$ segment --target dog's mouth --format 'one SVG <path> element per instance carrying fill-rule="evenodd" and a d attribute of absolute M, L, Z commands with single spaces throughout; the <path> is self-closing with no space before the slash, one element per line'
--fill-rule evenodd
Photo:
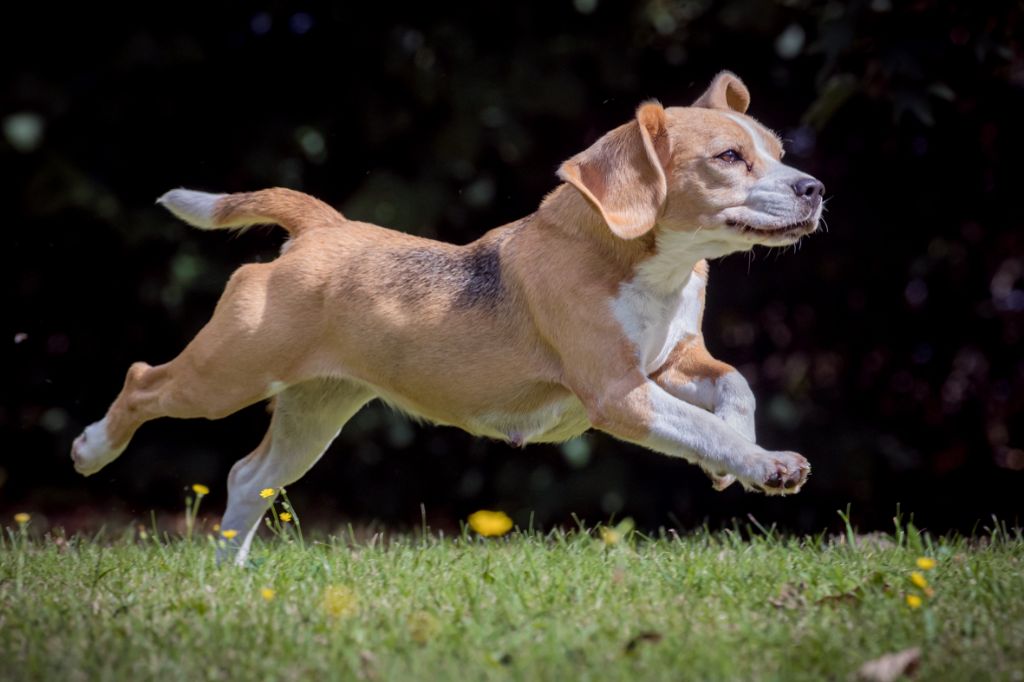
<path fill-rule="evenodd" d="M 760 236 L 783 237 L 803 235 L 814 231 L 818 220 L 810 218 L 804 220 L 782 225 L 774 225 L 756 226 L 736 220 L 725 221 L 727 226 L 743 234 L 754 236 Z"/>

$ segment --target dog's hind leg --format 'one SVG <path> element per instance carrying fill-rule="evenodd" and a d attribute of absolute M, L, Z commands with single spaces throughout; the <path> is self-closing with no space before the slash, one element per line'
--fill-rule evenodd
<path fill-rule="evenodd" d="M 274 497 L 262 498 L 260 491 L 273 488 L 275 497 L 278 489 L 299 479 L 320 457 L 345 423 L 375 395 L 369 390 L 346 380 L 312 380 L 290 387 L 277 395 L 270 427 L 262 442 L 254 451 L 233 466 L 228 479 L 228 505 L 221 523 L 222 530 L 234 530 L 238 534 L 218 552 L 218 561 L 222 561 L 234 554 L 236 563 L 243 564 L 260 521 Z"/>
<path fill-rule="evenodd" d="M 121 455 L 138 428 L 147 421 L 162 417 L 219 419 L 316 375 L 317 316 L 301 306 L 296 306 L 286 287 L 269 285 L 272 275 L 279 271 L 277 263 L 244 265 L 232 276 L 211 319 L 179 356 L 165 364 L 153 367 L 141 362 L 130 366 L 122 389 L 103 419 L 87 427 L 72 445 L 72 458 L 79 473 L 92 475 Z M 295 329 L 308 330 L 302 338 L 295 339 Z"/>
<path fill-rule="evenodd" d="M 168 363 L 154 367 L 142 362 L 133 363 L 127 373 L 122 390 L 111 405 L 103 419 L 88 426 L 72 445 L 72 458 L 76 471 L 87 476 L 94 474 L 121 455 L 139 427 L 146 422 L 160 417 L 199 418 L 218 419 L 274 394 L 273 387 L 251 385 L 246 382 L 232 382 L 223 370 L 219 371 L 197 369 L 187 348 L 179 357 Z"/>

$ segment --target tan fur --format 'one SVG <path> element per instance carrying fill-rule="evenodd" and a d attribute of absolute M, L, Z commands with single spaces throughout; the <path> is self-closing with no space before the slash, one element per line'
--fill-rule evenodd
<path fill-rule="evenodd" d="M 746 87 L 735 74 L 728 71 L 722 71 L 715 78 L 706 92 L 694 102 L 694 106 L 712 109 L 730 109 L 742 113 L 746 112 L 750 102 L 750 94 Z"/>
<path fill-rule="evenodd" d="M 319 226 L 342 225 L 345 221 L 344 217 L 330 206 L 304 193 L 284 188 L 273 188 L 259 191 L 233 194 L 225 197 L 219 201 L 214 216 L 217 225 L 223 227 L 240 227 L 258 223 L 278 224 L 290 232 L 293 236 L 308 226 Z"/>
<path fill-rule="evenodd" d="M 626 375 L 635 363 L 631 349 L 605 311 L 579 302 L 606 299 L 647 249 L 631 242 L 623 253 L 595 238 L 595 249 L 580 248 L 588 231 L 598 232 L 591 211 L 577 194 L 557 190 L 537 214 L 493 231 L 466 247 L 449 245 L 314 211 L 316 223 L 294 213 L 291 248 L 272 263 L 243 265 L 231 278 L 211 320 L 175 360 L 156 368 L 134 364 L 122 394 L 111 409 L 110 440 L 116 446 L 124 445 L 141 422 L 157 416 L 218 418 L 272 395 L 274 385 L 293 385 L 321 377 L 351 378 L 373 387 L 385 400 L 434 422 L 456 426 L 478 434 L 473 419 L 488 412 L 529 412 L 576 394 L 597 395 L 616 364 Z M 459 306 L 457 293 L 425 271 L 423 281 L 409 280 L 407 254 L 421 248 L 429 256 L 465 257 L 483 246 L 493 246 L 499 254 L 503 295 L 489 305 Z M 266 205 L 255 204 L 259 192 L 246 195 L 247 210 L 266 216 L 281 213 L 277 192 L 269 190 Z M 577 428 L 558 439 L 574 436 L 589 426 L 580 418 Z M 221 206 L 240 206 L 228 197 Z M 619 349 L 609 358 L 609 344 L 606 340 Z"/>
<path fill-rule="evenodd" d="M 672 352 L 665 366 L 651 377 L 660 383 L 668 383 L 683 384 L 702 379 L 717 379 L 735 370 L 731 365 L 713 358 L 707 350 L 701 340 L 680 342 Z"/>
<path fill-rule="evenodd" d="M 322 382 L 332 382 L 332 410 L 346 418 L 373 395 L 429 421 L 516 443 L 566 440 L 593 426 L 629 441 L 644 442 L 654 423 L 650 380 L 665 384 L 721 377 L 733 369 L 709 356 L 701 336 L 681 340 L 665 364 L 650 375 L 639 365 L 637 349 L 611 311 L 609 302 L 659 251 L 659 236 L 674 231 L 704 236 L 703 230 L 727 231 L 717 214 L 753 181 L 712 158 L 726 148 L 750 146 L 749 135 L 719 110 L 745 111 L 750 96 L 735 75 L 722 74 L 698 103 L 709 108 L 663 108 L 657 103 L 642 104 L 636 116 L 563 165 L 558 173 L 566 182 L 547 196 L 536 213 L 492 231 L 464 247 L 441 243 L 349 219 L 309 195 L 281 188 L 231 195 L 211 195 L 212 213 L 204 227 L 238 227 L 270 221 L 283 225 L 293 237 L 287 249 L 272 263 L 242 265 L 231 277 L 211 319 L 179 356 L 162 366 L 133 365 L 104 422 L 111 460 L 124 448 L 140 424 L 160 416 L 219 418 L 288 389 L 290 405 Z M 232 476 L 233 482 L 267 456 L 273 444 L 269 435 Z M 97 470 L 87 461 L 88 431 L 75 443 L 74 456 L 84 474 Z M 706 281 L 708 264 L 698 254 L 687 268 Z M 781 155 L 777 139 L 761 128 L 762 145 Z M 330 442 L 329 424 L 323 424 L 314 440 Z M 205 200 L 197 200 L 177 214 L 202 211 Z"/>

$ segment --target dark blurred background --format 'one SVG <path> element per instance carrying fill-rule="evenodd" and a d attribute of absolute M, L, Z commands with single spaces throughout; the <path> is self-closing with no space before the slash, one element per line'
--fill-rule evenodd
<path fill-rule="evenodd" d="M 244 262 L 274 259 L 284 232 L 258 229 L 239 236 L 191 230 L 152 203 L 173 186 L 232 192 L 281 185 L 311 192 L 354 217 L 461 244 L 531 211 L 555 184 L 557 164 L 631 116 L 638 102 L 655 96 L 668 106 L 689 104 L 723 67 L 739 73 L 752 93 L 751 113 L 785 138 L 790 163 L 823 179 L 828 189 L 828 230 L 785 252 L 760 249 L 714 262 L 704 331 L 711 352 L 741 369 L 759 398 L 759 442 L 771 449 L 797 449 L 812 460 L 815 475 L 795 499 L 769 499 L 732 489 L 717 495 L 697 468 L 593 433 L 566 444 L 517 450 L 448 428 L 421 427 L 375 403 L 355 417 L 313 472 L 290 490 L 299 512 L 332 523 L 418 525 L 422 503 L 432 527 L 450 527 L 477 508 L 499 508 L 537 527 L 631 515 L 641 527 L 715 525 L 748 515 L 798 531 L 831 528 L 848 502 L 861 528 L 888 528 L 898 505 L 932 530 L 969 529 L 993 515 L 1017 521 L 1024 497 L 1024 191 L 1024 59 L 1021 3 L 646 0 L 558 0 L 544 3 L 468 2 L 444 16 L 429 3 L 218 3 L 59 8 L 40 3 L 9 6 L 0 31 L 0 157 L 5 257 L 0 365 L 0 519 L 18 510 L 70 525 L 181 509 L 185 488 L 196 481 L 213 488 L 206 511 L 223 509 L 227 469 L 259 443 L 268 418 L 260 405 L 219 422 L 162 420 L 143 427 L 123 458 L 88 480 L 74 474 L 67 452 L 84 425 L 101 417 L 134 359 L 157 363 L 171 359 L 204 324 L 230 272 Z"/>

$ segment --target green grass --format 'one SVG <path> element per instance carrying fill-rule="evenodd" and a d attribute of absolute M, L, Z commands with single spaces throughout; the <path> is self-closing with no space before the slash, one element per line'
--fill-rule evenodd
<path fill-rule="evenodd" d="M 594 532 L 514 533 L 496 540 L 407 536 L 359 541 L 340 536 L 306 544 L 274 538 L 256 543 L 249 568 L 217 567 L 211 537 L 142 539 L 130 528 L 120 538 L 37 536 L 9 528 L 0 547 L 0 679 L 139 679 L 630 680 L 799 680 L 848 679 L 865 660 L 915 645 L 924 649 L 918 680 L 1020 679 L 1024 666 L 1024 544 L 1020 532 L 998 527 L 979 539 L 931 539 L 909 528 L 894 536 L 783 538 L 771 533 L 707 532 L 647 539 L 634 534 L 609 547 Z M 907 607 L 905 595 L 916 591 L 908 579 L 917 557 L 925 555 L 938 560 L 927 576 L 935 592 L 918 611 Z M 269 602 L 260 595 L 264 587 L 276 591 Z"/>

